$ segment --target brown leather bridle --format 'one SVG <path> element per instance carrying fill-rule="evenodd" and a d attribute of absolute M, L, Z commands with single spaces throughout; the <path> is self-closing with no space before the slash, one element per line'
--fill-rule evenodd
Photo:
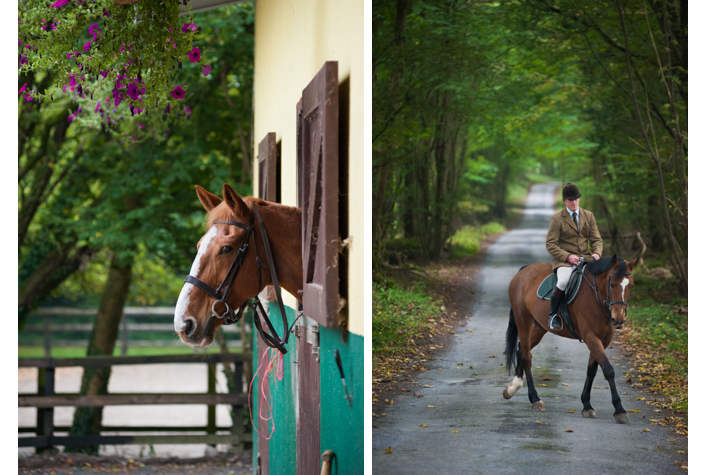
<path fill-rule="evenodd" d="M 254 309 L 254 323 L 261 337 L 267 346 L 277 349 L 284 354 L 288 353 L 285 347 L 287 343 L 290 332 L 273 259 L 265 226 L 255 203 L 250 211 L 249 225 L 230 220 L 219 220 L 214 223 L 226 224 L 245 229 L 246 233 L 230 267 L 222 282 L 217 289 L 214 288 L 192 275 L 187 275 L 184 282 L 192 284 L 215 299 L 212 305 L 212 313 L 210 318 L 222 319 L 224 325 L 234 324 L 241 319 L 245 308 L 248 304 Z M 255 213 L 261 232 L 272 282 L 274 287 L 283 323 L 284 333 L 283 338 L 278 338 L 278 334 L 269 319 L 258 297 L 254 296 L 249 304 L 249 299 L 241 306 L 236 314 L 226 301 L 232 286 L 242 266 L 244 257 L 248 251 L 250 238 L 253 240 L 258 272 L 259 292 L 262 287 L 261 267 L 266 267 L 260 260 L 257 249 L 254 222 Z M 217 303 L 224 304 L 225 312 L 221 315 L 214 309 Z M 270 333 L 264 332 L 260 319 L 264 320 Z"/>

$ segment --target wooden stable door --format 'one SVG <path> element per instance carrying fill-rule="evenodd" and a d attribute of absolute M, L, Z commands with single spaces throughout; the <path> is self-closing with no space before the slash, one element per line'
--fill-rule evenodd
<path fill-rule="evenodd" d="M 295 326 L 296 348 L 295 353 L 290 347 L 283 364 L 297 371 L 296 465 L 298 475 L 318 475 L 321 468 L 321 444 L 320 331 L 321 327 L 338 328 L 339 290 L 338 257 L 338 79 L 337 62 L 327 62 L 304 90 L 297 107 L 297 173 L 298 205 L 302 210 L 303 304 L 298 307 L 305 312 Z M 280 176 L 279 152 L 274 133 L 268 133 L 259 144 L 259 197 L 271 201 L 278 201 Z M 257 474 L 266 475 L 270 473 L 269 452 L 276 442 L 258 437 Z M 258 429 L 263 434 L 269 434 L 269 424 L 260 419 Z M 288 430 L 274 433 L 274 438 L 292 436 Z M 257 354 L 262 355 L 266 346 L 259 338 Z"/>

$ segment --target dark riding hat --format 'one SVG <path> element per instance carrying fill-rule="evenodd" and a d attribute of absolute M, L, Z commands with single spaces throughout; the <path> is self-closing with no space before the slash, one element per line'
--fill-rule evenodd
<path fill-rule="evenodd" d="M 575 200 L 581 197 L 581 194 L 577 186 L 571 183 L 567 183 L 563 188 L 562 193 L 563 199 L 570 200 Z"/>

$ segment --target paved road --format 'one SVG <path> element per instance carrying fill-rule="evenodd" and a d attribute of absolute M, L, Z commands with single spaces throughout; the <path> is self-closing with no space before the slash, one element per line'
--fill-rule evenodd
<path fill-rule="evenodd" d="M 476 291 L 477 300 L 467 326 L 458 332 L 453 343 L 429 365 L 431 369 L 415 377 L 420 385 L 417 390 L 423 397 L 397 396 L 384 417 L 378 418 L 376 424 L 382 428 L 373 429 L 372 474 L 557 474 L 664 474 L 687 473 L 673 462 L 686 461 L 687 438 L 674 436 L 667 429 L 651 424 L 655 408 L 635 398 L 646 396 L 624 383 L 625 364 L 614 348 L 607 351 L 615 364 L 617 386 L 626 410 L 640 410 L 630 414 L 630 424 L 622 425 L 614 421 L 610 392 L 601 372 L 597 374 L 591 400 L 599 418 L 586 420 L 581 416 L 582 404 L 580 400 L 589 352 L 583 343 L 547 334 L 533 352 L 533 374 L 539 395 L 546 405 L 547 413 L 532 412 L 525 385 L 512 400 L 504 400 L 502 390 L 512 379 L 504 370 L 504 346 L 510 308 L 507 291 L 510 280 L 522 265 L 550 260 L 544 245 L 550 218 L 555 211 L 554 184 L 540 184 L 533 187 L 527 199 L 524 219 L 518 228 L 503 235 L 488 251 Z"/>

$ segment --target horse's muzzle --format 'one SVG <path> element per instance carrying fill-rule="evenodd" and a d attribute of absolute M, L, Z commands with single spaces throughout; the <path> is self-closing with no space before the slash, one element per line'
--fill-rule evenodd
<path fill-rule="evenodd" d="M 623 322 L 621 323 L 617 323 L 617 322 L 612 316 L 612 323 L 616 329 L 621 329 L 623 326 Z"/>

